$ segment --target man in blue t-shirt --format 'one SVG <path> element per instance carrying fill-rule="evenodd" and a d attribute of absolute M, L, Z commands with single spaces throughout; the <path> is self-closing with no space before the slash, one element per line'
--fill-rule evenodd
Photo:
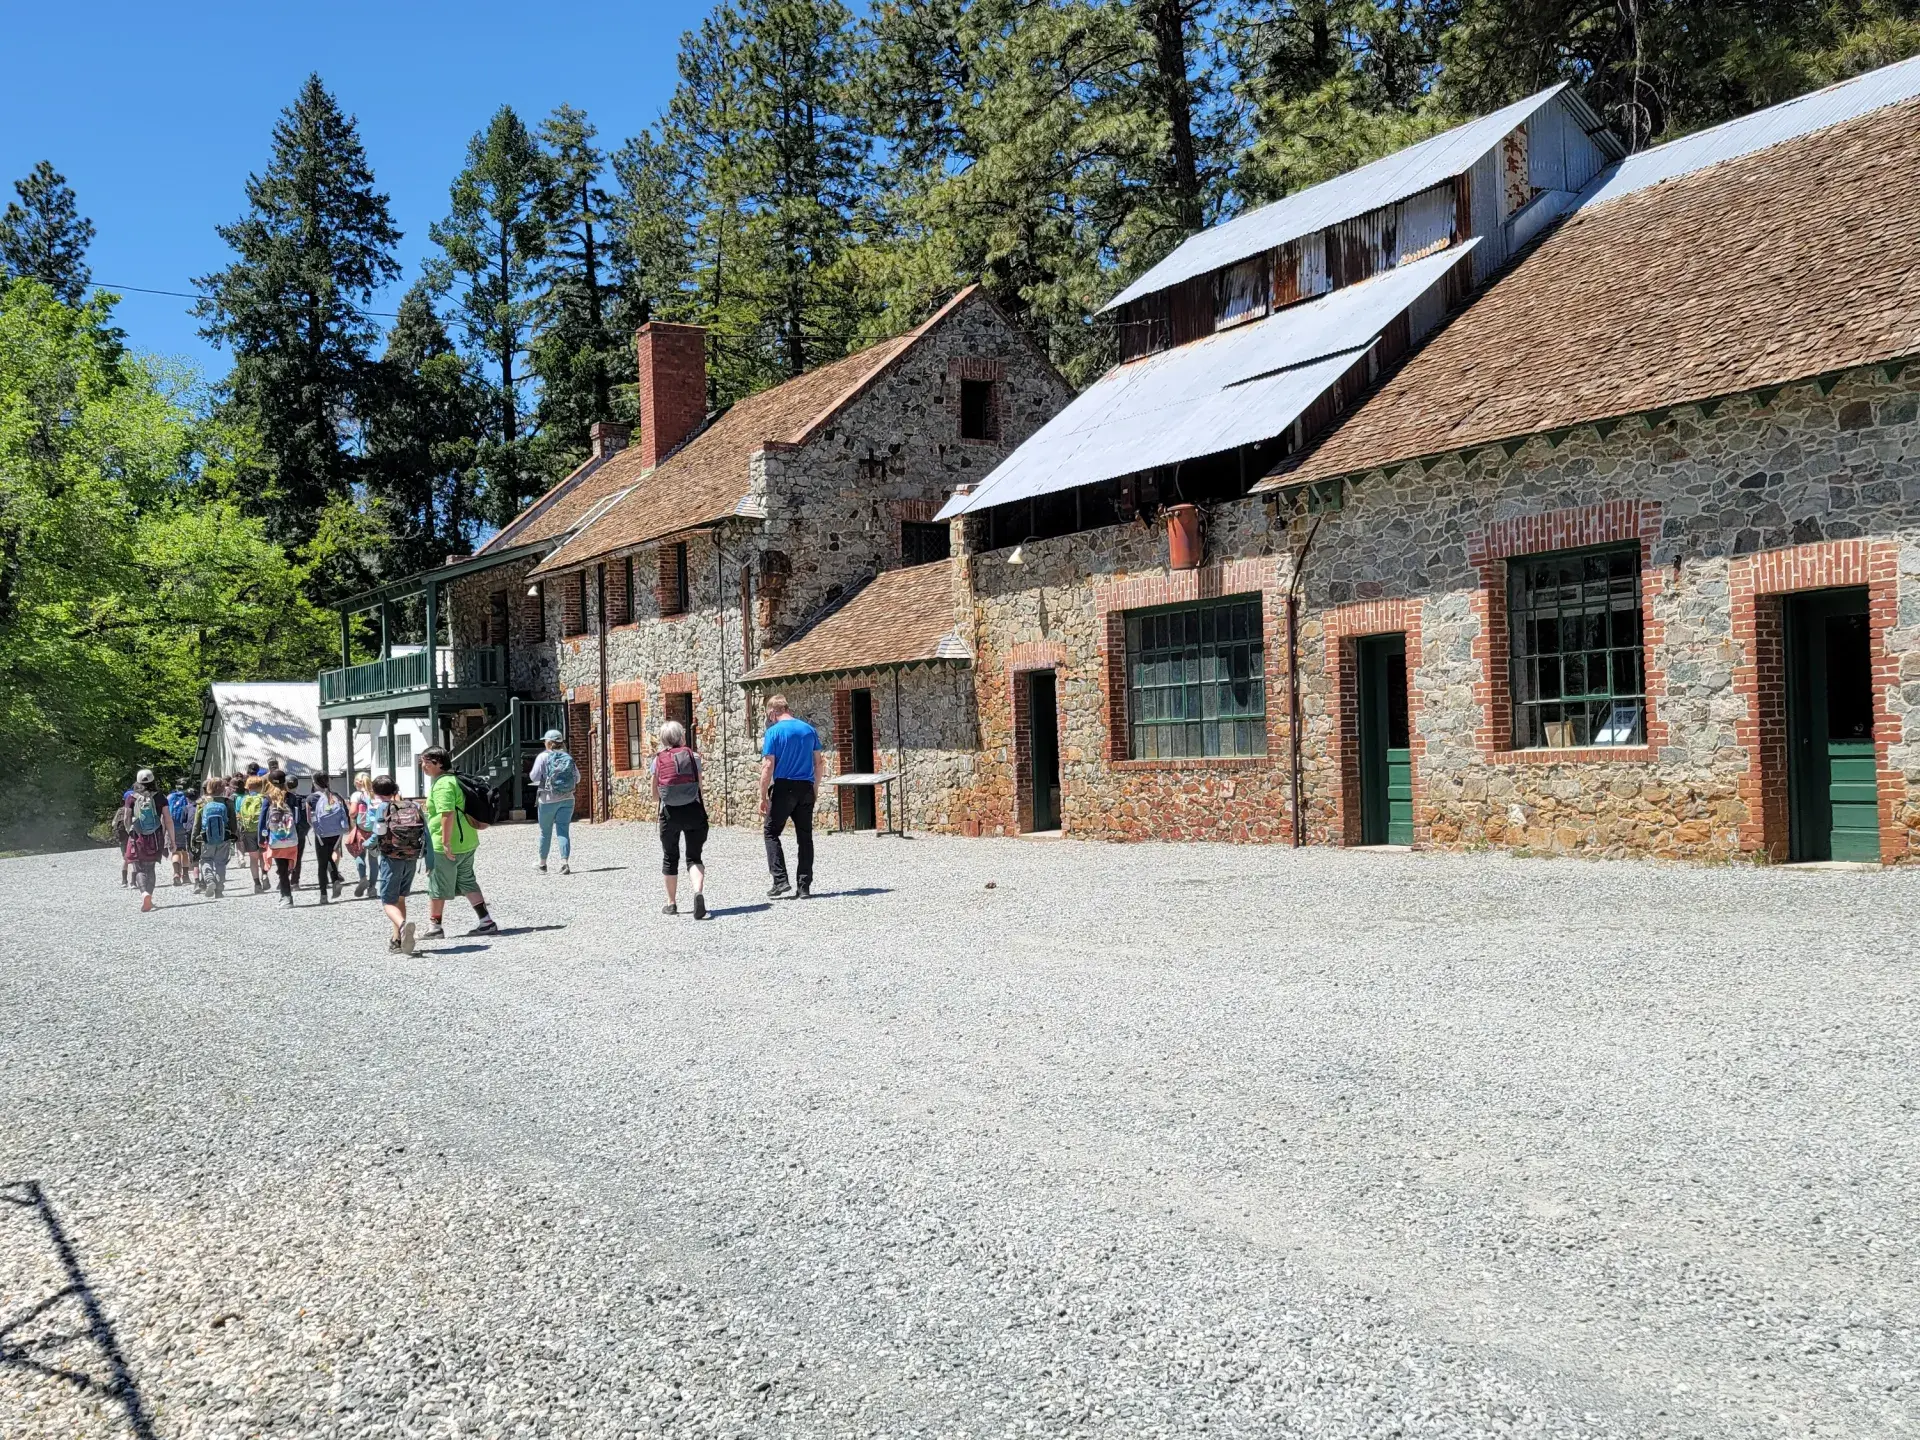
<path fill-rule="evenodd" d="M 773 881 L 769 895 L 776 898 L 790 889 L 781 837 L 787 820 L 792 819 L 797 840 L 797 899 L 809 898 L 813 872 L 812 816 L 820 767 L 821 741 L 815 728 L 791 714 L 785 696 L 775 695 L 767 702 L 768 727 L 763 741 L 760 786 L 760 804 L 768 864 Z"/>

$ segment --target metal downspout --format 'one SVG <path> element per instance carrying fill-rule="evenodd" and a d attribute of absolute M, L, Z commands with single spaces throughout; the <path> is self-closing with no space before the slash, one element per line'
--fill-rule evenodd
<path fill-rule="evenodd" d="M 1293 561 L 1286 599 L 1289 705 L 1290 795 L 1292 821 L 1292 848 L 1302 848 L 1306 842 L 1302 802 L 1303 777 L 1302 714 L 1299 669 L 1299 588 L 1305 572 L 1304 567 L 1320 526 L 1322 516 L 1316 516 L 1302 549 Z"/>
<path fill-rule="evenodd" d="M 600 712 L 597 749 L 598 754 L 600 803 L 596 819 L 603 822 L 610 818 L 610 712 L 607 637 L 606 566 L 602 561 L 596 566 L 599 681 L 598 697 Z"/>

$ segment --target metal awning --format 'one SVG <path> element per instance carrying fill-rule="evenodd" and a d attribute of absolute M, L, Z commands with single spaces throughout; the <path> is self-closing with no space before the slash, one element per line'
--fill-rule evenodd
<path fill-rule="evenodd" d="M 943 519 L 1014 501 L 1086 485 L 1278 437 L 1369 350 L 1391 322 L 1442 281 L 1478 242 L 1470 240 L 1251 323 L 1118 366 L 1087 389 L 968 493 L 952 497 L 936 518 Z"/>

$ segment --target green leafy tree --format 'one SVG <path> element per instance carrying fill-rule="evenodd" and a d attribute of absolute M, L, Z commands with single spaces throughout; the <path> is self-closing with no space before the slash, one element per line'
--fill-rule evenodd
<path fill-rule="evenodd" d="M 78 306 L 86 299 L 91 273 L 85 255 L 96 233 L 92 222 L 79 214 L 75 192 L 47 160 L 41 160 L 27 177 L 14 183 L 17 198 L 0 216 L 0 279 L 31 278 L 45 285 L 65 304 Z"/>
<path fill-rule="evenodd" d="M 471 548 L 476 512 L 475 486 L 478 457 L 486 436 L 487 397 L 435 311 L 429 287 L 422 281 L 411 288 L 402 302 L 383 357 L 383 398 L 366 431 L 369 486 L 391 542 L 382 558 L 387 574 L 408 574 L 435 567 Z"/>
<path fill-rule="evenodd" d="M 545 487 L 529 456 L 534 414 L 529 349 L 534 334 L 539 296 L 537 267 L 546 252 L 551 165 L 536 140 L 512 108 L 503 106 L 469 144 L 466 165 L 452 184 L 450 216 L 431 227 L 430 236 L 444 253 L 429 266 L 429 276 L 440 293 L 452 292 L 463 339 L 484 374 L 488 400 L 488 435 L 480 456 L 483 484 L 479 499 L 482 520 L 503 525 Z"/>
<path fill-rule="evenodd" d="M 235 502 L 234 489 L 256 458 L 257 438 L 229 417 L 208 412 L 198 376 L 125 354 L 111 335 L 110 296 L 72 308 L 35 280 L 15 280 L 0 295 L 0 674 L 0 744 L 12 759 L 15 799 L 0 818 L 0 848 L 75 844 L 107 814 L 139 765 L 177 772 L 191 760 L 205 686 L 213 680 L 310 677 L 324 656 L 331 628 L 304 598 L 310 576 Z"/>
<path fill-rule="evenodd" d="M 621 330 L 620 271 L 611 250 L 614 201 L 604 185 L 608 157 L 594 144 L 596 133 L 583 112 L 563 104 L 543 123 L 538 134 L 550 157 L 551 179 L 544 203 L 547 226 L 545 253 L 536 273 L 540 288 L 531 358 L 540 389 L 536 423 L 550 472 L 563 473 L 585 455 L 592 421 L 632 415 L 634 406 L 630 343 Z"/>
<path fill-rule="evenodd" d="M 267 170 L 247 179 L 248 214 L 217 232 L 237 257 L 232 265 L 198 280 L 203 335 L 235 355 L 225 392 L 231 414 L 257 432 L 264 445 L 265 471 L 246 491 L 248 508 L 265 519 L 270 535 L 291 546 L 310 540 L 331 505 L 348 500 L 363 473 L 357 455 L 359 430 L 375 397 L 373 349 L 380 332 L 365 312 L 375 293 L 401 273 L 392 253 L 401 235 L 390 218 L 388 198 L 377 190 L 353 117 L 342 112 L 317 75 L 311 75 L 275 125 Z"/>

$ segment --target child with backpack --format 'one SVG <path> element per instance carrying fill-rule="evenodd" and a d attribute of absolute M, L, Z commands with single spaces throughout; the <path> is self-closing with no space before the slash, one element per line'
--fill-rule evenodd
<path fill-rule="evenodd" d="M 240 852 L 247 857 L 251 880 L 256 893 L 266 888 L 267 882 L 265 855 L 261 840 L 264 814 L 264 779 L 257 774 L 246 776 L 236 807 L 237 841 Z"/>
<path fill-rule="evenodd" d="M 185 781 L 181 779 L 166 796 L 173 867 L 173 883 L 176 887 L 186 883 L 192 874 L 192 858 L 190 842 L 194 819 L 195 804 Z"/>
<path fill-rule="evenodd" d="M 150 912 L 154 905 L 155 871 L 159 859 L 170 847 L 167 811 L 164 799 L 158 792 L 153 772 L 149 768 L 138 771 L 134 788 L 127 793 L 128 829 L 125 856 L 133 871 L 135 884 L 142 894 L 141 909 L 143 913 Z"/>
<path fill-rule="evenodd" d="M 132 792 L 127 790 L 123 795 L 119 806 L 116 810 L 111 823 L 113 839 L 122 859 L 122 887 L 126 888 L 131 885 L 131 861 L 128 855 L 127 846 L 129 835 L 130 811 Z"/>
<path fill-rule="evenodd" d="M 331 789 L 330 776 L 317 773 L 313 778 L 312 792 L 306 801 L 310 827 L 317 849 L 318 886 L 321 905 L 338 898 L 345 885 L 339 862 L 339 852 L 352 823 L 347 806 Z"/>
<path fill-rule="evenodd" d="M 215 899 L 222 898 L 237 825 L 234 811 L 225 793 L 225 783 L 217 777 L 207 782 L 206 796 L 197 809 L 192 832 L 199 854 L 198 888 Z"/>
<path fill-rule="evenodd" d="M 368 836 L 365 853 L 375 862 L 377 895 L 393 930 L 388 946 L 390 953 L 412 955 L 415 950 L 415 925 L 407 917 L 407 898 L 426 844 L 426 815 L 420 800 L 400 798 L 398 783 L 390 776 L 382 775 L 372 781 L 371 794 L 362 819 Z"/>
<path fill-rule="evenodd" d="M 443 917 L 446 902 L 458 895 L 466 897 L 480 922 L 469 934 L 490 935 L 500 932 L 478 883 L 474 857 L 479 844 L 479 830 L 492 822 L 493 816 L 487 793 L 476 785 L 471 795 L 464 780 L 453 772 L 451 754 L 437 745 L 421 753 L 420 768 L 431 782 L 426 807 L 430 911 L 429 939 L 444 939 Z"/>
<path fill-rule="evenodd" d="M 372 788 L 372 778 L 369 772 L 357 772 L 354 777 L 354 790 L 347 802 L 350 825 L 346 843 L 348 851 L 355 859 L 357 874 L 355 897 L 360 899 L 376 889 L 378 876 L 378 852 L 369 848 L 368 841 L 373 829 L 367 815 L 376 801 Z"/>
<path fill-rule="evenodd" d="M 570 827 L 575 805 L 574 795 L 579 779 L 578 763 L 563 747 L 562 731 L 553 728 L 544 734 L 545 747 L 533 764 L 528 776 L 536 787 L 537 814 L 540 832 L 537 871 L 547 872 L 550 847 L 555 833 L 559 836 L 562 874 L 570 874 Z"/>
<path fill-rule="evenodd" d="M 285 771 L 272 771 L 266 778 L 259 830 L 260 847 L 273 864 L 283 907 L 293 908 L 293 868 L 297 861 L 300 847 L 300 828 L 295 814 L 302 807 Z"/>

